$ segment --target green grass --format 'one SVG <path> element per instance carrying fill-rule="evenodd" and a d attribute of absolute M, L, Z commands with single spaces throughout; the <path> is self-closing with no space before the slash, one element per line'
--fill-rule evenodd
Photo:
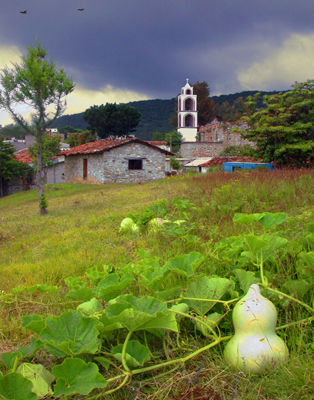
<path fill-rule="evenodd" d="M 22 192 L 0 199 L 0 289 L 9 294 L 17 286 L 31 286 L 39 283 L 64 287 L 65 277 L 82 275 L 88 268 L 109 265 L 117 268 L 131 262 L 139 263 L 144 249 L 147 256 L 157 257 L 163 262 L 174 256 L 192 251 L 200 251 L 205 257 L 203 272 L 229 277 L 234 266 L 228 260 L 218 261 L 213 246 L 225 238 L 247 232 L 251 229 L 257 234 L 263 233 L 262 227 L 257 223 L 250 228 L 231 222 L 235 213 L 286 212 L 290 216 L 280 228 L 281 235 L 288 238 L 292 251 L 276 261 L 275 266 L 266 265 L 280 289 L 287 278 L 294 277 L 298 253 L 303 249 L 311 250 L 311 244 L 303 232 L 309 232 L 312 219 L 313 189 L 313 171 L 282 171 L 226 174 L 218 171 L 201 176 L 178 177 L 145 184 L 71 185 L 51 185 L 47 187 L 48 215 L 40 217 L 36 191 Z M 134 379 L 124 390 L 111 396 L 112 399 L 140 399 L 248 399 L 310 399 L 310 381 L 309 372 L 314 361 L 308 356 L 311 352 L 310 341 L 311 331 L 309 326 L 297 326 L 281 331 L 290 348 L 291 356 L 288 363 L 258 376 L 240 375 L 229 370 L 221 358 L 221 348 L 208 352 L 178 368 L 169 375 L 161 375 L 154 379 L 149 375 Z M 176 197 L 188 198 L 194 206 L 187 211 L 187 216 L 194 226 L 189 233 L 179 236 L 141 234 L 137 235 L 119 235 L 119 222 L 128 214 L 141 214 L 144 208 L 161 199 L 169 201 L 169 216 L 184 218 L 183 212 L 175 208 L 169 200 Z M 55 295 L 35 295 L 31 301 L 18 294 L 14 303 L 0 305 L 0 352 L 28 342 L 30 333 L 21 327 L 19 316 L 35 313 L 56 315 L 74 306 L 62 298 L 62 292 Z M 278 318 L 282 323 L 308 317 L 303 309 L 288 302 Z M 188 332 L 183 339 L 194 349 L 207 344 L 199 333 L 193 338 Z M 280 306 L 280 299 L 273 297 L 276 307 Z"/>

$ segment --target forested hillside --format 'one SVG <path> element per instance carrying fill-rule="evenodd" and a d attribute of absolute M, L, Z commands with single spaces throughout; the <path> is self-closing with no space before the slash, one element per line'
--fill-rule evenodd
<path fill-rule="evenodd" d="M 175 111 L 176 98 L 170 99 L 158 99 L 130 102 L 125 104 L 136 108 L 141 113 L 142 118 L 135 132 L 136 136 L 143 139 L 151 139 L 154 132 L 169 132 L 175 128 L 170 121 L 171 117 Z M 72 126 L 74 128 L 83 129 L 87 129 L 87 124 L 83 117 L 83 113 L 76 113 L 78 114 L 65 115 L 56 120 L 53 126 L 54 127 Z M 255 94 L 258 91 L 246 91 L 232 94 L 216 96 L 212 96 L 212 97 L 218 107 L 227 101 L 232 108 L 235 101 L 241 97 L 245 100 L 247 96 Z M 6 127 L 3 127 L 3 135 L 0 129 L 0 135 L 7 136 Z M 276 92 L 260 92 L 263 94 L 271 94 Z M 13 132 L 11 128 L 10 133 Z"/>

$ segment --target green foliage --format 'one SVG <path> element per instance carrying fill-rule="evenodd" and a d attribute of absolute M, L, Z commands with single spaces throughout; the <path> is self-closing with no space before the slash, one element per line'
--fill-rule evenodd
<path fill-rule="evenodd" d="M 72 147 L 91 142 L 96 140 L 96 134 L 88 130 L 85 131 L 81 131 L 76 133 L 71 133 L 65 140 L 66 144 L 67 143 Z"/>
<path fill-rule="evenodd" d="M 95 388 L 102 388 L 106 387 L 107 383 L 106 381 L 100 373 L 96 364 L 91 362 L 87 363 L 79 358 L 68 358 L 63 361 L 63 363 L 54 367 L 52 372 L 56 376 L 57 380 L 54 390 L 55 396 L 77 394 L 87 395 Z"/>
<path fill-rule="evenodd" d="M 84 112 L 83 117 L 88 123 L 93 132 L 97 133 L 97 136 L 103 139 L 109 136 L 126 136 L 130 133 L 133 132 L 140 121 L 141 117 L 140 113 L 134 108 L 123 104 L 119 105 L 106 103 L 106 105 L 94 106 L 91 107 Z"/>
<path fill-rule="evenodd" d="M 14 148 L 10 143 L 5 143 L 1 137 L 0 139 L 0 179 L 7 180 L 11 179 L 13 177 L 24 177 L 28 176 L 33 172 L 32 168 L 25 164 L 17 161 L 14 157 Z"/>
<path fill-rule="evenodd" d="M 45 50 L 39 43 L 33 47 L 28 47 L 28 54 L 22 58 L 22 64 L 15 64 L 12 68 L 6 67 L 0 72 L 0 83 L 3 88 L 0 92 L 0 107 L 3 107 L 11 116 L 17 125 L 24 129 L 27 133 L 35 136 L 37 144 L 36 156 L 36 178 L 38 189 L 40 214 L 46 214 L 46 209 L 41 207 L 41 197 L 43 190 L 43 168 L 45 159 L 45 155 L 44 135 L 48 127 L 64 112 L 66 104 L 64 98 L 67 94 L 71 93 L 74 87 L 72 80 L 67 77 L 63 69 L 57 70 L 53 62 L 47 62 Z M 14 108 L 21 104 L 26 104 L 31 106 L 33 110 L 32 115 L 32 124 L 26 122 L 22 115 L 18 113 Z"/>
<path fill-rule="evenodd" d="M 0 377 L 0 395 L 6 400 L 36 400 L 37 398 L 36 394 L 32 391 L 33 387 L 32 382 L 24 377 L 18 373 L 12 373 L 5 376 Z"/>
<path fill-rule="evenodd" d="M 39 397 L 43 397 L 49 394 L 52 394 L 51 385 L 55 378 L 44 366 L 40 364 L 23 363 L 18 367 L 17 372 L 19 373 L 25 378 L 32 382 L 32 391 Z"/>
<path fill-rule="evenodd" d="M 313 157 L 314 101 L 314 81 L 309 79 L 306 83 L 297 83 L 293 86 L 293 90 L 268 96 L 266 94 L 263 99 L 265 107 L 256 111 L 256 105 L 258 94 L 254 97 L 248 97 L 247 106 L 252 110 L 251 114 L 244 118 L 248 123 L 249 129 L 242 132 L 242 136 L 256 143 L 256 148 L 257 154 L 267 162 L 273 161 L 278 165 L 303 166 L 310 166 L 313 162 Z"/>
<path fill-rule="evenodd" d="M 27 133 L 22 127 L 16 124 L 10 124 L 0 128 L 0 137 L 7 138 L 16 137 L 14 138 L 23 139 Z"/>
<path fill-rule="evenodd" d="M 175 131 L 165 132 L 166 133 L 158 132 L 154 132 L 152 136 L 152 140 L 161 141 L 166 141 L 168 146 L 170 147 L 171 151 L 176 152 L 178 152 L 180 148 L 182 141 L 182 136 L 179 132 L 174 130 Z"/>
<path fill-rule="evenodd" d="M 135 368 L 139 366 L 143 366 L 145 363 L 151 359 L 151 354 L 148 348 L 137 341 L 128 341 L 126 348 L 126 362 L 129 367 Z M 111 352 L 115 358 L 121 362 L 122 360 L 122 351 L 123 345 L 121 344 L 111 348 Z"/>

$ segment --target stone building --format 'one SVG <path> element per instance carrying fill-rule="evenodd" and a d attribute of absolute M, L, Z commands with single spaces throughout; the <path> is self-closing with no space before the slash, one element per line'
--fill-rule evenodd
<path fill-rule="evenodd" d="M 198 133 L 199 141 L 195 142 L 184 142 L 181 144 L 180 153 L 183 158 L 188 159 L 203 157 L 217 157 L 226 148 L 230 146 L 239 146 L 248 145 L 254 147 L 254 143 L 242 138 L 240 132 L 232 132 L 234 128 L 246 129 L 248 124 L 244 123 L 239 125 L 227 122 L 223 123 L 216 118 L 213 121 L 203 126 L 199 126 Z"/>
<path fill-rule="evenodd" d="M 169 161 L 165 158 L 174 154 L 153 144 L 136 138 L 127 138 L 129 139 L 99 140 L 74 147 L 69 150 L 64 152 L 65 158 L 65 166 L 64 170 L 66 182 L 71 183 L 79 182 L 96 183 L 121 182 L 141 182 L 154 180 L 164 178 L 166 173 L 170 168 Z"/>

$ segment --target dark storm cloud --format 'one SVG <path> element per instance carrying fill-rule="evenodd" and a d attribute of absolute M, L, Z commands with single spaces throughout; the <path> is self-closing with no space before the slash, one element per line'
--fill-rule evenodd
<path fill-rule="evenodd" d="M 41 42 L 55 61 L 70 71 L 74 80 L 79 84 L 91 89 L 98 89 L 109 84 L 117 87 L 144 93 L 152 97 L 170 97 L 175 96 L 187 76 L 193 81 L 198 80 L 206 80 L 213 90 L 234 91 L 240 88 L 236 80 L 236 70 L 255 61 L 260 55 L 257 50 L 264 42 L 279 44 L 292 33 L 307 34 L 314 30 L 313 26 L 314 0 L 52 0 L 18 0 L 14 1 L 0 0 L 0 45 L 16 45 L 23 49 L 37 40 Z M 19 13 L 26 8 L 27 14 Z M 76 10 L 84 7 L 82 13 Z"/>

